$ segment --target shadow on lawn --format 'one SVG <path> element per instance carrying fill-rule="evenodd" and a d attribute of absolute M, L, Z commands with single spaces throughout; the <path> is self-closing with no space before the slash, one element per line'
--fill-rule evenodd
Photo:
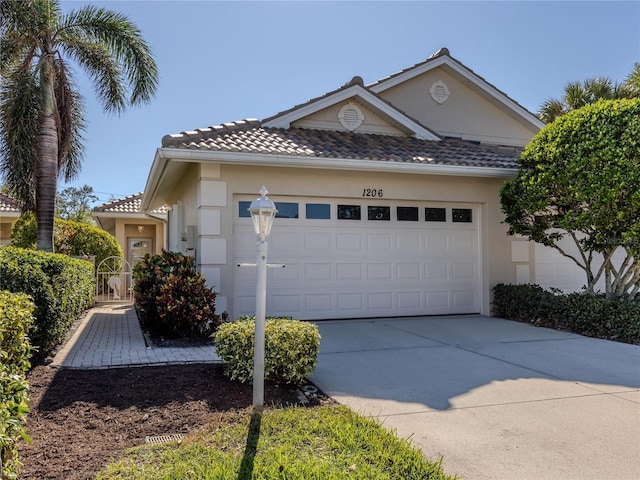
<path fill-rule="evenodd" d="M 260 433 L 262 414 L 255 411 L 252 415 L 247 435 L 246 446 L 238 474 L 238 480 L 250 480 L 253 478 L 254 460 L 257 450 Z"/>

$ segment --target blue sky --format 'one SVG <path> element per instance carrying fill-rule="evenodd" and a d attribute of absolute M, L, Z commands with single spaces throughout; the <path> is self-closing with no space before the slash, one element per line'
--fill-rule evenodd
<path fill-rule="evenodd" d="M 59 188 L 89 184 L 102 200 L 143 191 L 154 155 L 164 135 L 247 118 L 262 119 L 343 85 L 357 74 L 368 84 L 429 57 L 441 47 L 449 48 L 451 55 L 534 113 L 546 98 L 561 96 L 565 83 L 594 76 L 607 76 L 621 82 L 640 59 L 640 2 L 470 1 L 465 2 L 405 1 L 315 1 L 108 1 L 62 0 L 65 12 L 90 3 L 124 13 L 137 25 L 152 48 L 160 70 L 160 87 L 151 104 L 126 110 L 120 117 L 106 115 L 94 98 L 92 87 L 79 69 L 75 75 L 85 97 L 87 128 L 85 135 L 86 154 L 81 175 L 72 184 L 59 183 Z"/>

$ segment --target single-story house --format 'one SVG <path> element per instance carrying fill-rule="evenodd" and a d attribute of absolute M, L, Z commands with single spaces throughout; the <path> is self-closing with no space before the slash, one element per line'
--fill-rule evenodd
<path fill-rule="evenodd" d="M 142 192 L 108 202 L 92 208 L 92 215 L 98 226 L 115 237 L 120 245 L 125 256 L 131 267 L 147 254 L 160 254 L 165 247 L 167 210 L 164 205 L 145 213 L 141 211 Z"/>
<path fill-rule="evenodd" d="M 19 202 L 13 198 L 5 194 L 0 192 L 0 246 L 4 246 L 10 244 L 11 238 L 11 230 L 14 223 L 21 216 L 21 210 Z"/>
<path fill-rule="evenodd" d="M 240 268 L 238 264 L 255 262 L 256 239 L 247 207 L 264 184 L 278 209 L 269 242 L 269 263 L 286 265 L 268 270 L 267 314 L 307 319 L 352 318 L 446 314 L 490 313 L 492 287 L 498 283 L 541 283 L 554 278 L 557 259 L 553 252 L 536 262 L 538 247 L 525 239 L 507 236 L 498 194 L 504 181 L 514 176 L 519 152 L 544 125 L 535 115 L 452 56 L 445 47 L 426 60 L 368 85 L 358 76 L 339 88 L 260 121 L 244 120 L 165 136 L 152 164 L 141 205 L 143 213 L 168 205 L 167 249 L 193 254 L 201 272 L 218 293 L 218 310 L 227 310 L 232 318 L 255 312 L 255 268 Z"/>

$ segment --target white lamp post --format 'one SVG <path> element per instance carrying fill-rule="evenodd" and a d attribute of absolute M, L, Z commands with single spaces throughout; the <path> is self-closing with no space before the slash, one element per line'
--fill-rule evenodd
<path fill-rule="evenodd" d="M 257 238 L 257 262 L 256 309 L 255 328 L 254 351 L 253 394 L 253 410 L 262 410 L 264 401 L 264 374 L 265 340 L 266 291 L 266 278 L 268 245 L 266 239 L 269 235 L 277 210 L 274 203 L 265 195 L 269 192 L 262 186 L 259 198 L 251 202 L 249 209 Z"/>

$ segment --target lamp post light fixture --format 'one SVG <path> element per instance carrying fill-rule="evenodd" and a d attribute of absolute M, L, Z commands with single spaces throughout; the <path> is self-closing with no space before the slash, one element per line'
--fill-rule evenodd
<path fill-rule="evenodd" d="M 275 204 L 265 195 L 269 192 L 262 186 L 259 198 L 251 202 L 249 209 L 257 239 L 257 256 L 256 267 L 257 271 L 254 352 L 253 391 L 253 405 L 254 411 L 261 411 L 264 403 L 264 375 L 265 339 L 266 291 L 266 278 L 268 245 L 266 239 L 269 235 L 277 210 Z"/>

